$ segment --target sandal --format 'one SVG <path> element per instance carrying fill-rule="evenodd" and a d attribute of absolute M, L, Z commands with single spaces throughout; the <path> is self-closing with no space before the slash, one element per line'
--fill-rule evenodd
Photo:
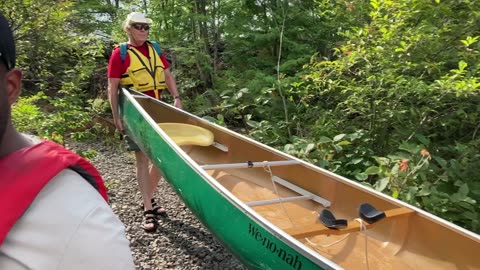
<path fill-rule="evenodd" d="M 158 223 L 155 217 L 155 212 L 154 214 L 153 210 L 146 210 L 148 211 L 144 211 L 144 218 L 143 229 L 147 232 L 155 232 L 158 227 Z"/>
<path fill-rule="evenodd" d="M 152 198 L 151 202 L 152 202 L 153 213 L 157 216 L 167 216 L 167 213 L 165 209 L 157 204 L 153 198 Z"/>
<path fill-rule="evenodd" d="M 152 206 L 152 210 L 156 217 L 165 216 L 167 216 L 167 213 L 165 209 L 157 204 L 155 200 L 152 197 L 151 202 Z M 140 205 L 142 210 L 144 209 L 144 205 L 142 204 Z"/>

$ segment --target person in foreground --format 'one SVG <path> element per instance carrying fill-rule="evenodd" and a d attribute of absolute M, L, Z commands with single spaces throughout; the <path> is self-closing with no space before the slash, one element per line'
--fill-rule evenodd
<path fill-rule="evenodd" d="M 156 43 L 148 41 L 148 36 L 152 20 L 145 17 L 141 12 L 132 12 L 127 17 L 123 24 L 123 29 L 126 33 L 129 41 L 114 49 L 110 58 L 108 69 L 108 89 L 112 112 L 116 127 L 124 135 L 124 129 L 122 121 L 119 116 L 118 107 L 118 96 L 120 87 L 128 87 L 141 92 L 154 98 L 159 99 L 163 90 L 167 89 L 174 98 L 174 106 L 182 110 L 182 105 L 173 76 L 169 70 L 169 64 Z M 143 227 L 145 231 L 152 232 L 157 229 L 159 216 L 166 214 L 165 209 L 157 205 L 153 197 L 161 175 L 157 167 L 153 165 L 149 166 L 150 162 L 148 158 L 132 140 L 127 135 L 126 139 L 130 150 L 135 151 L 136 163 L 136 176 L 141 194 L 142 194 L 144 211 L 144 222 Z"/>
<path fill-rule="evenodd" d="M 89 269 L 135 269 L 128 241 L 125 236 L 124 226 L 108 206 L 106 190 L 102 180 L 96 169 L 87 161 L 58 145 L 52 142 L 29 137 L 16 131 L 11 120 L 11 107 L 20 95 L 22 72 L 15 67 L 16 57 L 13 35 L 5 17 L 0 13 L 0 191 L 0 269 L 16 270 L 35 269 L 45 270 L 58 269 L 80 270 Z"/>

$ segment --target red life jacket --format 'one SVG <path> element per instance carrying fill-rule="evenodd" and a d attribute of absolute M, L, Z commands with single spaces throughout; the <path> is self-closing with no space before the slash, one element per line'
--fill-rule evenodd
<path fill-rule="evenodd" d="M 15 223 L 27 209 L 46 184 L 60 172 L 67 168 L 74 170 L 89 182 L 101 195 L 108 202 L 106 190 L 102 179 L 97 170 L 86 160 L 57 144 L 50 141 L 43 141 L 41 143 L 21 149 L 3 158 L 0 158 L 0 246 L 6 236 Z"/>

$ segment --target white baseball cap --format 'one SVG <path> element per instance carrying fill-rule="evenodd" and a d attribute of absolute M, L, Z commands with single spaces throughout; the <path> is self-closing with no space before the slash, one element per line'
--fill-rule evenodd
<path fill-rule="evenodd" d="M 126 22 L 125 20 L 126 25 L 129 25 L 133 23 L 137 23 L 152 24 L 153 21 L 149 18 L 146 18 L 144 14 L 140 12 L 131 12 L 127 17 Z"/>

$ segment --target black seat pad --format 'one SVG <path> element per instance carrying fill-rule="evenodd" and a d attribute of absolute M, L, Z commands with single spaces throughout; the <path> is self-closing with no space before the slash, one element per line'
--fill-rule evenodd
<path fill-rule="evenodd" d="M 378 210 L 373 206 L 367 203 L 364 203 L 360 205 L 359 210 L 359 215 L 362 219 L 363 220 L 370 224 L 377 222 L 386 217 L 385 213 L 382 211 Z"/>
<path fill-rule="evenodd" d="M 328 228 L 335 229 L 339 229 L 347 227 L 348 223 L 347 220 L 343 219 L 336 219 L 332 212 L 324 208 L 320 214 L 320 220 L 323 224 L 325 226 Z"/>

